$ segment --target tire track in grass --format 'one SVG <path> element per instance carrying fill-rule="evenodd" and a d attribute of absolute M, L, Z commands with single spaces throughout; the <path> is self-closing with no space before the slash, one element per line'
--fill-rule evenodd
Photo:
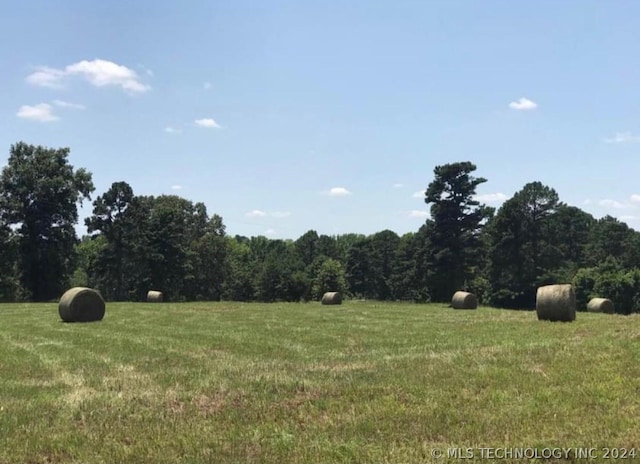
<path fill-rule="evenodd" d="M 112 400 L 129 400 L 135 397 L 156 396 L 160 389 L 158 385 L 153 382 L 150 376 L 138 370 L 131 364 L 113 362 L 110 357 L 100 355 L 84 349 L 69 342 L 51 341 L 29 343 L 9 338 L 3 337 L 5 341 L 16 350 L 25 352 L 49 371 L 50 377 L 41 381 L 21 382 L 24 386 L 47 387 L 54 387 L 60 385 L 67 387 L 69 391 L 60 397 L 56 402 L 71 408 L 77 408 L 83 403 L 93 399 L 107 397 Z M 102 376 L 101 383 L 101 388 L 90 384 L 96 384 L 95 379 L 91 378 L 92 366 L 89 360 L 80 364 L 69 362 L 70 355 L 58 356 L 49 348 L 53 346 L 65 348 L 64 353 L 75 353 L 82 352 L 84 358 L 88 357 L 102 362 L 112 374 Z M 89 376 L 85 375 L 83 371 L 90 372 Z M 73 370 L 66 367 L 73 366 Z"/>

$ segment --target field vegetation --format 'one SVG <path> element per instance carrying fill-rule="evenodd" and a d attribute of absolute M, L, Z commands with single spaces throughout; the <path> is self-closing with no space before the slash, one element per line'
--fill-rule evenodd
<path fill-rule="evenodd" d="M 322 306 L 318 303 L 109 303 L 102 323 L 61 323 L 55 303 L 2 304 L 0 315 L 0 463 L 260 463 L 400 463 L 461 462 L 456 459 L 434 458 L 433 449 L 493 447 L 609 447 L 640 448 L 640 317 L 583 313 L 572 323 L 537 322 L 534 312 L 491 309 L 454 310 L 442 304 L 410 304 L 348 301 L 340 306 Z M 486 461 L 477 456 L 464 462 L 527 462 L 520 459 Z M 589 462 L 571 458 L 560 462 Z M 595 462 L 613 462 L 600 456 Z"/>

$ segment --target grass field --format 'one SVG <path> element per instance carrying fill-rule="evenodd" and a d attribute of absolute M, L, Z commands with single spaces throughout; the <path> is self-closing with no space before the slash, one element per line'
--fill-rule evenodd
<path fill-rule="evenodd" d="M 359 302 L 347 302 L 341 306 L 310 304 L 171 303 L 161 304 L 109 303 L 102 323 L 68 324 L 59 321 L 56 304 L 0 304 L 0 463 L 207 463 L 211 462 L 318 463 L 397 463 L 462 462 L 447 456 L 448 448 L 461 448 L 466 462 L 527 462 L 497 450 L 494 459 L 479 448 L 535 448 L 541 456 L 545 448 L 595 448 L 596 462 L 617 462 L 603 456 L 607 448 L 635 448 L 640 455 L 640 317 L 579 313 L 575 323 L 538 322 L 534 312 L 497 310 L 455 311 L 445 306 Z M 534 462 L 588 462 L 570 452 L 567 459 L 530 459 Z M 617 461 L 640 462 L 639 457 Z"/>

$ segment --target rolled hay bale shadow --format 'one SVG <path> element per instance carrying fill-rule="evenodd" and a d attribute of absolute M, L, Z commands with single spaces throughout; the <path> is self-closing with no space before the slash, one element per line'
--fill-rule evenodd
<path fill-rule="evenodd" d="M 604 298 L 593 298 L 588 302 L 587 307 L 587 312 L 597 312 L 611 314 L 615 313 L 615 308 L 614 304 L 611 300 Z"/>
<path fill-rule="evenodd" d="M 325 292 L 321 300 L 321 304 L 324 305 L 341 305 L 342 303 L 342 297 L 340 293 L 341 292 Z"/>
<path fill-rule="evenodd" d="M 158 303 L 163 302 L 163 293 L 159 291 L 150 290 L 147 294 L 147 302 L 153 302 Z"/>
<path fill-rule="evenodd" d="M 538 287 L 536 295 L 536 309 L 538 320 L 555 321 L 570 322 L 576 320 L 576 300 L 574 291 L 571 284 L 558 284 L 554 285 L 549 285 Z"/>
<path fill-rule="evenodd" d="M 454 309 L 476 309 L 478 305 L 477 298 L 474 294 L 467 292 L 461 291 L 457 291 L 452 298 L 451 304 Z"/>
<path fill-rule="evenodd" d="M 59 304 L 59 315 L 64 322 L 92 322 L 102 320 L 105 314 L 105 304 L 104 300 L 99 292 L 93 289 L 84 287 L 74 287 L 65 292 L 60 299 Z"/>

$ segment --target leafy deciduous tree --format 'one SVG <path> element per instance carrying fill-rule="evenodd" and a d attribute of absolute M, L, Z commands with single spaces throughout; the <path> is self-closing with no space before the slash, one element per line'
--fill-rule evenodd
<path fill-rule="evenodd" d="M 77 204 L 89 197 L 94 188 L 91 174 L 83 168 L 75 170 L 68 160 L 70 150 L 66 148 L 54 149 L 19 142 L 11 146 L 9 159 L 0 179 L 0 210 L 5 224 L 15 226 L 20 257 L 19 267 L 21 284 L 30 297 L 37 301 L 56 299 L 61 295 L 73 270 L 74 246 L 77 240 L 74 227 L 78 220 Z"/>

